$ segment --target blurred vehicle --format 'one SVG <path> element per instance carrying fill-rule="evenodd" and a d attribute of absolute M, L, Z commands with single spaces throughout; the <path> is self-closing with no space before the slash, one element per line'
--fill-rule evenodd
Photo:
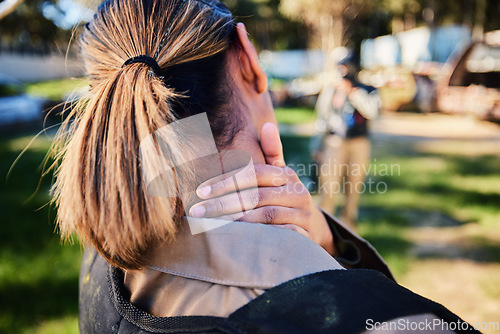
<path fill-rule="evenodd" d="M 438 84 L 437 95 L 437 106 L 440 111 L 448 113 L 472 115 L 480 119 L 489 120 L 500 121 L 500 45 L 496 44 L 474 43 L 467 49 L 453 66 L 447 65 L 444 70 L 445 74 Z"/>
<path fill-rule="evenodd" d="M 41 99 L 29 96 L 25 94 L 23 85 L 18 81 L 6 75 L 0 74 L 0 126 L 4 127 L 16 124 L 32 123 L 41 121 L 43 115 L 42 110 L 42 105 L 43 103 Z"/>

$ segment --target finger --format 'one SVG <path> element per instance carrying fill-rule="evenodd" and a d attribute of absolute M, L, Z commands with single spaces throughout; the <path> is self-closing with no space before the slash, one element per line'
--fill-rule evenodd
<path fill-rule="evenodd" d="M 219 217 L 219 219 L 223 220 L 232 221 L 238 221 L 248 223 L 262 223 L 258 221 L 256 221 L 252 216 L 251 218 L 247 211 L 247 213 L 241 213 L 229 215 L 227 215 Z M 292 224 L 272 224 L 273 226 L 290 230 L 295 231 L 313 240 L 311 235 L 303 228 L 299 226 Z"/>
<path fill-rule="evenodd" d="M 255 208 L 257 206 L 259 199 L 259 190 L 257 187 L 249 189 L 243 191 L 235 192 L 214 198 L 195 204 L 189 211 L 189 215 L 196 218 L 213 218 L 245 211 L 246 210 Z"/>
<path fill-rule="evenodd" d="M 226 194 L 248 188 L 256 187 L 258 186 L 257 173 L 254 164 L 248 164 L 246 166 L 212 178 L 200 184 L 196 191 L 198 197 L 202 199 L 214 198 Z"/>
<path fill-rule="evenodd" d="M 295 189 L 290 185 L 286 185 L 279 187 L 264 187 L 254 188 L 228 194 L 198 203 L 190 209 L 190 216 L 198 218 L 210 218 L 219 217 L 249 210 L 263 206 L 278 206 L 291 208 L 295 207 L 299 207 L 304 203 L 304 198 L 302 189 Z"/>
<path fill-rule="evenodd" d="M 279 167 L 262 164 L 250 165 L 244 167 L 215 177 L 204 182 L 198 187 L 196 192 L 198 197 L 202 199 L 214 198 L 229 193 L 245 189 L 257 187 L 269 187 L 273 186 L 277 187 L 298 179 L 295 172 L 290 167 Z"/>
<path fill-rule="evenodd" d="M 255 223 L 259 223 L 275 225 L 295 225 L 302 228 L 307 231 L 307 226 L 304 224 L 307 219 L 304 211 L 293 208 L 278 206 L 263 206 L 250 210 L 246 211 L 242 217 L 237 220 L 240 221 Z"/>
<path fill-rule="evenodd" d="M 285 166 L 285 164 L 282 145 L 278 129 L 274 123 L 268 122 L 263 125 L 261 129 L 260 138 L 261 148 L 267 163 L 268 164 L 281 167 Z"/>

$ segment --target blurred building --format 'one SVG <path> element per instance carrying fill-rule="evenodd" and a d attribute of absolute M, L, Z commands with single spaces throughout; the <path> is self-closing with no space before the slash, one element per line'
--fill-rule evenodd
<path fill-rule="evenodd" d="M 472 34 L 469 28 L 459 25 L 448 26 L 432 28 L 424 26 L 392 35 L 383 36 L 372 39 L 363 40 L 361 47 L 361 66 L 365 69 L 371 69 L 379 67 L 385 67 L 401 65 L 412 70 L 422 63 L 434 62 L 442 64 L 446 63 L 451 56 L 458 54 L 464 50 L 472 41 Z"/>
<path fill-rule="evenodd" d="M 472 34 L 470 29 L 461 25 L 451 25 L 440 27 L 434 27 L 424 26 L 390 35 L 364 40 L 361 45 L 361 67 L 360 80 L 365 83 L 378 88 L 381 97 L 384 110 L 399 110 L 403 108 L 425 112 L 435 111 L 437 107 L 437 87 L 436 83 L 440 74 L 442 66 L 447 62 L 458 57 L 470 44 L 472 40 Z"/>
<path fill-rule="evenodd" d="M 83 64 L 74 57 L 68 57 L 58 54 L 43 54 L 0 52 L 0 73 L 20 81 L 42 81 L 46 80 L 70 77 L 79 77 L 84 75 Z"/>

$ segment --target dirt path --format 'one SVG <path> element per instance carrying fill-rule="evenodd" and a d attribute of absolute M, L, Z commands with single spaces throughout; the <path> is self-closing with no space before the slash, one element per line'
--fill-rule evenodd
<path fill-rule="evenodd" d="M 400 279 L 400 283 L 414 291 L 445 305 L 464 319 L 471 323 L 492 322 L 481 324 L 483 333 L 500 333 L 500 226 L 486 228 L 480 224 L 453 223 L 453 218 L 437 213 L 429 213 L 427 218 L 409 213 L 407 217 L 411 223 L 409 238 L 412 243 L 409 256 L 413 259 L 406 274 Z M 468 118 L 445 115 L 389 114 L 372 123 L 374 149 L 386 149 L 391 146 L 408 147 L 417 154 L 427 153 L 442 154 L 451 154 L 467 156 L 500 155 L 500 126 Z"/>
<path fill-rule="evenodd" d="M 500 126 L 494 123 L 479 121 L 470 117 L 457 116 L 440 114 L 429 114 L 425 115 L 416 113 L 391 113 L 382 116 L 378 119 L 372 122 L 372 133 L 376 135 L 395 135 L 425 139 L 470 139 L 493 140 L 500 140 Z"/>

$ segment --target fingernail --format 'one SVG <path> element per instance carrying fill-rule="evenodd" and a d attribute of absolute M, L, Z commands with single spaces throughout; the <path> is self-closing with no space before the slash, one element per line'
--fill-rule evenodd
<path fill-rule="evenodd" d="M 206 208 L 202 205 L 198 205 L 200 206 L 195 206 L 190 209 L 190 215 L 195 218 L 200 218 L 204 217 L 204 216 L 206 212 Z"/>
<path fill-rule="evenodd" d="M 210 195 L 211 191 L 211 187 L 209 186 L 203 186 L 197 190 L 197 193 L 200 198 L 206 198 Z"/>

